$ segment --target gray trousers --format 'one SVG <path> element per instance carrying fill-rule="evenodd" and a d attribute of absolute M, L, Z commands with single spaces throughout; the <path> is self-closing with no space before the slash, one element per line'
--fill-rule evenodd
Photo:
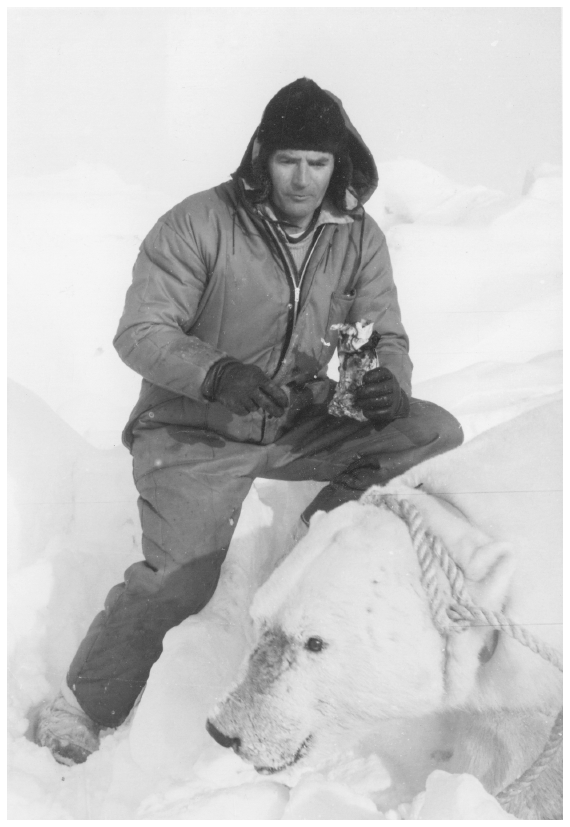
<path fill-rule="evenodd" d="M 356 499 L 372 484 L 382 484 L 428 458 L 462 444 L 462 428 L 454 417 L 433 403 L 412 399 L 410 416 L 382 426 L 329 416 L 324 405 L 311 407 L 299 419 L 293 428 L 272 445 L 261 445 L 230 441 L 212 432 L 176 425 L 136 426 L 132 451 L 135 483 L 138 489 L 144 560 L 127 568 L 124 582 L 110 589 L 103 611 L 95 618 L 71 665 L 66 681 L 83 709 L 98 725 L 115 727 L 124 721 L 144 686 L 152 666 L 162 651 L 162 639 L 168 630 L 202 609 L 212 597 L 240 513 L 241 505 L 256 477 L 284 480 L 312 480 L 328 482 L 302 515 L 306 521 L 316 509 L 328 511 L 346 501 Z"/>

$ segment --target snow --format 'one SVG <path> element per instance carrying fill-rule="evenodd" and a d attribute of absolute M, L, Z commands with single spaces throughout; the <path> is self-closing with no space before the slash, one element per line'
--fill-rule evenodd
<path fill-rule="evenodd" d="M 10 422 L 9 465 L 9 769 L 10 819 L 363 819 L 436 818 L 484 819 L 508 817 L 475 778 L 438 772 L 429 777 L 426 790 L 410 804 L 386 808 L 378 803 L 391 782 L 378 756 L 332 745 L 329 760 L 321 767 L 293 770 L 268 779 L 213 742 L 204 730 L 205 714 L 233 679 L 249 640 L 247 607 L 254 592 L 299 535 L 298 515 L 318 490 L 319 484 L 257 481 L 246 501 L 217 592 L 205 611 L 170 632 L 136 712 L 118 731 L 105 733 L 100 751 L 79 767 L 62 767 L 30 740 L 30 720 L 37 705 L 56 691 L 82 635 L 112 585 L 140 555 L 138 516 L 128 453 L 119 445 L 121 428 L 137 396 L 139 380 L 121 364 L 110 346 L 139 242 L 157 217 L 170 206 L 167 196 L 124 184 L 112 170 L 83 164 L 63 174 L 16 181 L 12 200 Z M 386 231 L 416 368 L 414 394 L 441 404 L 460 418 L 467 438 L 559 395 L 561 386 L 561 219 L 559 170 L 544 164 L 529 172 L 520 199 L 480 187 L 464 187 L 412 160 L 380 165 L 381 184 L 373 214 Z"/>
<path fill-rule="evenodd" d="M 514 816 L 507 814 L 493 798 L 485 794 L 484 790 L 480 782 L 472 776 L 467 774 L 455 775 L 438 770 L 432 773 L 427 781 L 425 793 L 418 794 L 407 814 L 407 819 L 417 819 L 428 820 L 439 819 L 450 820 L 454 819 L 493 820 L 514 819 Z"/>

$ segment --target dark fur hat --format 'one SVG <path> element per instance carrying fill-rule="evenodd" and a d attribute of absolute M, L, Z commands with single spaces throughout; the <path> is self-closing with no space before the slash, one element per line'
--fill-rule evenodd
<path fill-rule="evenodd" d="M 266 151 L 284 149 L 313 150 L 337 154 L 345 148 L 347 137 L 344 119 L 338 104 L 313 81 L 307 78 L 300 78 L 281 89 L 270 101 L 266 107 L 256 138 Z"/>
<path fill-rule="evenodd" d="M 331 152 L 335 159 L 333 175 L 326 195 L 340 213 L 352 214 L 373 194 L 378 182 L 378 174 L 372 155 L 343 109 L 341 101 L 330 92 L 326 92 L 310 79 L 301 78 L 281 89 L 268 104 L 264 112 L 262 121 L 252 137 L 239 166 L 232 176 L 233 180 L 245 182 L 245 199 L 251 203 L 264 202 L 270 195 L 272 185 L 267 165 L 273 152 L 279 149 L 299 149 Z M 354 197 L 358 203 L 354 206 Z"/>

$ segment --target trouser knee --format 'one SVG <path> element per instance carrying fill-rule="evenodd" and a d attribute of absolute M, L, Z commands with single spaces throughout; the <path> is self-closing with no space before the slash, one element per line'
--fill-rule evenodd
<path fill-rule="evenodd" d="M 460 424 L 452 414 L 432 403 L 412 398 L 409 418 L 396 420 L 383 427 L 372 430 L 368 438 L 368 443 L 362 446 L 358 456 L 324 488 L 302 514 L 302 520 L 307 523 L 316 510 L 329 511 L 351 500 L 358 499 L 365 490 L 373 485 L 384 485 L 392 479 L 406 472 L 415 465 L 458 446 L 463 442 L 463 432 Z"/>
<path fill-rule="evenodd" d="M 192 614 L 199 612 L 208 603 L 215 591 L 226 554 L 226 549 L 196 557 L 182 564 L 171 563 L 156 571 L 148 562 L 136 563 L 125 572 L 124 594 L 116 596 L 114 603 L 122 599 L 124 603 L 136 605 L 141 604 L 146 606 L 145 610 L 150 622 L 153 614 L 173 616 L 171 626 Z"/>
<path fill-rule="evenodd" d="M 437 435 L 437 453 L 442 453 L 457 447 L 463 443 L 464 439 L 464 435 L 462 427 L 458 420 L 450 413 L 443 408 L 433 403 L 426 402 L 422 400 L 413 400 L 413 403 L 419 404 L 419 413 L 426 425 L 426 432 L 431 438 L 434 433 Z M 412 404 L 412 410 L 416 407 Z"/>

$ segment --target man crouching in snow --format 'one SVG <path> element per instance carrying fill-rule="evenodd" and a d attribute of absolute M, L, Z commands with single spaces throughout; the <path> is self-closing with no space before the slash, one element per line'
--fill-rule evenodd
<path fill-rule="evenodd" d="M 100 729 L 120 726 L 132 708 L 160 654 L 165 632 L 209 603 L 244 500 L 255 477 L 329 482 L 302 515 L 305 523 L 316 510 L 327 511 L 358 497 L 372 484 L 383 484 L 421 461 L 462 443 L 461 425 L 439 406 L 411 398 L 411 366 L 384 234 L 362 207 L 378 183 L 374 160 L 336 98 L 305 77 L 281 89 L 269 103 L 239 167 L 230 181 L 186 199 L 161 218 L 141 246 L 115 343 L 122 360 L 143 376 L 141 395 L 123 435 L 132 454 L 141 516 L 144 560 L 125 572 L 125 582 L 114 587 L 74 658 L 59 696 L 40 712 L 35 739 L 63 763 L 83 762 L 97 748 Z M 372 322 L 379 367 L 367 372 L 354 400 L 365 420 L 331 415 L 326 408 L 335 390 L 325 371 L 337 344 L 340 323 Z"/>

